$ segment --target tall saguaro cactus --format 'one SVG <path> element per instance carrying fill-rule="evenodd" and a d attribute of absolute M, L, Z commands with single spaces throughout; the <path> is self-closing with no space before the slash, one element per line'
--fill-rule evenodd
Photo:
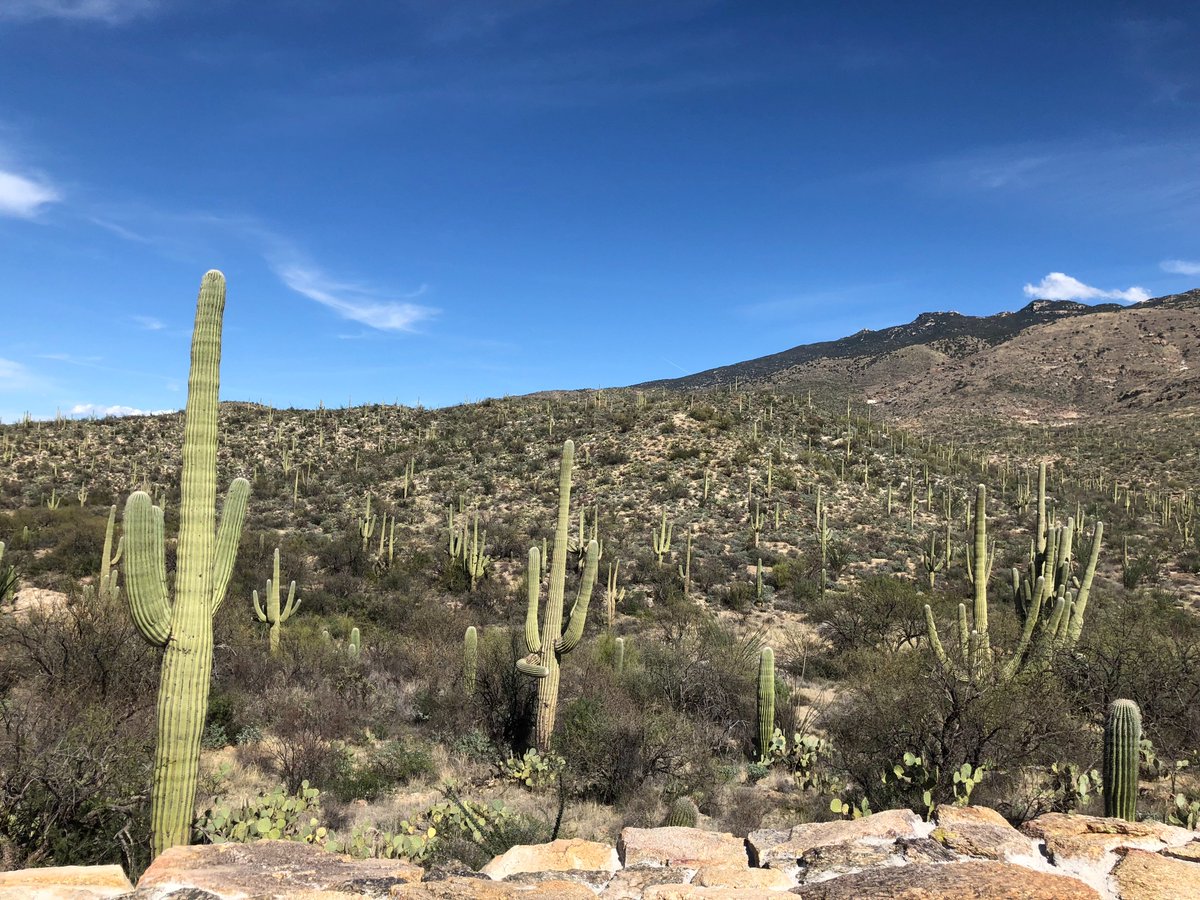
<path fill-rule="evenodd" d="M 592 540 L 587 544 L 585 567 L 567 625 L 563 627 L 563 611 L 570 511 L 570 499 L 574 444 L 568 439 L 564 442 L 560 472 L 559 501 L 548 596 L 539 631 L 540 573 L 541 569 L 540 552 L 536 546 L 530 549 L 527 573 L 528 585 L 528 604 L 525 629 L 525 643 L 529 654 L 517 662 L 517 670 L 538 680 L 538 697 L 535 739 L 537 749 L 544 753 L 549 750 L 556 716 L 561 659 L 578 645 L 582 637 L 598 564 L 598 541 Z"/>
<path fill-rule="evenodd" d="M 757 687 L 757 707 L 758 745 L 760 760 L 765 761 L 769 758 L 771 743 L 775 730 L 775 685 L 773 648 L 765 647 L 760 652 L 760 660 Z"/>
<path fill-rule="evenodd" d="M 1112 702 L 1104 725 L 1103 768 L 1102 774 L 1105 809 L 1105 816 L 1135 821 L 1138 795 L 1139 749 L 1141 734 L 1141 714 L 1136 702 L 1125 699 L 1119 699 Z"/>
<path fill-rule="evenodd" d="M 130 495 L 125 507 L 125 580 L 133 621 L 147 641 L 164 649 L 157 706 L 157 738 L 152 793 L 152 851 L 156 856 L 167 848 L 188 843 L 194 808 L 201 742 L 211 678 L 213 642 L 212 621 L 226 593 L 239 542 L 249 494 L 249 482 L 239 477 L 230 486 L 219 528 L 216 524 L 216 473 L 219 373 L 225 277 L 215 269 L 204 276 L 199 294 L 193 337 L 184 430 L 180 518 L 174 603 L 168 598 L 162 512 L 142 490 Z"/>
<path fill-rule="evenodd" d="M 290 581 L 286 602 L 281 605 L 280 549 L 276 547 L 274 552 L 273 563 L 273 577 L 266 584 L 266 606 L 265 611 L 260 601 L 258 591 L 254 590 L 252 595 L 254 608 L 259 621 L 269 624 L 269 649 L 272 656 L 277 655 L 280 648 L 281 627 L 299 607 L 302 601 L 296 597 L 296 581 Z"/>

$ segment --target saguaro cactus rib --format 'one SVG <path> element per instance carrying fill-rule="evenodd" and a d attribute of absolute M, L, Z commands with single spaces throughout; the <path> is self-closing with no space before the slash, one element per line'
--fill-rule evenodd
<path fill-rule="evenodd" d="M 132 617 L 140 632 L 151 643 L 164 648 L 158 700 L 157 737 L 152 798 L 152 850 L 155 855 L 172 846 L 188 843 L 195 799 L 201 736 L 206 712 L 212 665 L 212 617 L 223 599 L 232 570 L 250 488 L 243 478 L 232 483 L 218 532 L 216 525 L 216 463 L 219 371 L 225 287 L 223 274 L 210 270 L 202 281 L 193 333 L 188 398 L 185 413 L 180 518 L 174 604 L 169 601 L 166 582 L 162 513 L 144 492 L 132 493 L 125 506 L 126 578 Z"/>

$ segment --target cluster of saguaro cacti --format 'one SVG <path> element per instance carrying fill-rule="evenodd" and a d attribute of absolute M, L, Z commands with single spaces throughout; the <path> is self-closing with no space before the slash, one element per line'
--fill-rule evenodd
<path fill-rule="evenodd" d="M 267 581 L 265 593 L 265 610 L 260 601 L 258 591 L 254 589 L 252 596 L 254 609 L 259 621 L 269 625 L 269 648 L 271 655 L 277 655 L 280 648 L 281 627 L 299 607 L 302 601 L 296 597 L 296 584 L 294 580 L 290 582 L 286 602 L 281 605 L 280 548 L 274 549 L 272 578 Z"/>
<path fill-rule="evenodd" d="M 1136 703 L 1125 698 L 1113 701 L 1107 715 L 1104 728 L 1103 765 L 1102 773 L 1105 810 L 1105 816 L 1135 821 L 1138 795 L 1139 749 L 1141 737 L 1141 714 Z"/>
<path fill-rule="evenodd" d="M 775 690 L 774 657 L 772 648 L 764 647 L 760 652 L 760 658 L 757 685 L 757 715 L 759 759 L 765 762 L 769 757 L 770 746 L 775 730 Z"/>
<path fill-rule="evenodd" d="M 586 563 L 577 595 L 564 629 L 563 610 L 569 532 L 571 480 L 574 451 L 573 442 L 567 439 L 564 443 L 560 471 L 558 511 L 547 601 L 541 616 L 541 626 L 539 635 L 540 581 L 538 574 L 541 570 L 540 553 L 536 546 L 530 549 L 527 573 L 528 587 L 528 603 L 525 630 L 525 642 L 528 655 L 517 662 L 518 671 L 537 679 L 538 695 L 535 741 L 538 751 L 544 753 L 549 750 L 555 722 L 562 657 L 576 648 L 582 638 L 598 564 L 598 544 L 591 540 L 586 549 Z"/>
<path fill-rule="evenodd" d="M 469 527 L 467 515 L 460 514 L 459 525 L 455 525 L 454 507 L 452 502 L 448 508 L 448 553 L 453 564 L 461 565 L 470 582 L 470 590 L 475 591 L 479 580 L 485 576 L 492 562 L 492 558 L 486 554 L 487 531 L 480 538 L 478 510 L 474 514 Z"/>
<path fill-rule="evenodd" d="M 102 597 L 115 598 L 118 594 L 118 571 L 116 567 L 121 560 L 124 542 L 123 535 L 118 539 L 115 553 L 113 549 L 113 541 L 117 508 L 115 504 L 110 507 L 101 558 L 101 565 L 97 585 L 97 593 Z"/>
<path fill-rule="evenodd" d="M 1071 546 L 1075 529 L 1074 520 L 1051 531 L 1047 525 L 1045 490 L 1045 464 L 1039 468 L 1038 517 L 1031 555 L 1031 573 L 1023 585 L 1016 569 L 1013 573 L 1014 595 L 1023 626 L 1018 642 L 1006 661 L 996 667 L 988 625 L 988 582 L 995 554 L 994 544 L 988 543 L 986 527 L 986 487 L 978 484 L 974 506 L 973 539 L 966 555 L 974 593 L 972 615 L 969 619 L 965 604 L 959 604 L 957 631 L 958 661 L 952 661 L 942 644 L 930 606 L 924 607 L 929 643 L 941 666 L 961 679 L 973 681 L 992 676 L 1007 680 L 1026 667 L 1044 665 L 1056 649 L 1074 647 L 1080 634 L 1103 535 L 1103 524 L 1097 521 L 1082 581 L 1072 574 Z"/>
<path fill-rule="evenodd" d="M 478 647 L 478 638 L 476 628 L 472 626 L 468 626 L 464 634 L 463 655 L 463 690 L 465 695 L 469 697 L 474 693 L 477 673 Z"/>
<path fill-rule="evenodd" d="M 225 282 L 222 273 L 213 270 L 203 276 L 192 341 L 188 394 L 184 424 L 180 519 L 174 604 L 167 592 L 162 510 L 142 491 L 130 495 L 125 507 L 125 582 L 134 623 L 149 642 L 164 649 L 157 712 L 157 739 L 152 792 L 152 851 L 156 856 L 169 847 L 188 843 L 193 814 L 203 727 L 206 714 L 212 664 L 213 639 L 212 620 L 224 598 L 237 551 L 249 493 L 248 481 L 238 478 L 231 485 L 218 528 L 216 524 L 216 474 L 219 374 Z"/>

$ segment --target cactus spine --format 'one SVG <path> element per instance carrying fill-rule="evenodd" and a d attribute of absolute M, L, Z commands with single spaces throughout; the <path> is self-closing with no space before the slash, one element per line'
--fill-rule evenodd
<path fill-rule="evenodd" d="M 1118 699 L 1111 704 L 1104 727 L 1103 768 L 1103 788 L 1106 816 L 1135 821 L 1137 808 L 1139 749 L 1141 734 L 1141 714 L 1136 702 L 1125 699 Z"/>
<path fill-rule="evenodd" d="M 760 760 L 765 762 L 768 758 L 771 742 L 775 729 L 775 692 L 774 657 L 772 648 L 766 647 L 761 649 L 757 688 L 757 709 L 758 745 Z"/>
<path fill-rule="evenodd" d="M 184 432 L 180 519 L 174 604 L 167 595 L 162 509 L 153 506 L 147 493 L 136 491 L 126 502 L 124 520 L 127 539 L 125 579 L 132 617 L 143 637 L 164 650 L 158 699 L 156 752 L 152 792 L 152 852 L 156 856 L 171 846 L 188 844 L 194 811 L 201 738 L 208 702 L 213 650 L 212 620 L 226 593 L 237 550 L 249 492 L 249 483 L 239 477 L 230 486 L 219 527 L 216 523 L 216 474 L 219 372 L 225 280 L 215 269 L 204 276 L 199 295 L 193 336 Z"/>
<path fill-rule="evenodd" d="M 574 443 L 568 439 L 564 443 L 560 470 L 559 501 L 548 595 L 539 633 L 540 580 L 536 577 L 542 564 L 537 546 L 530 548 L 527 573 L 528 587 L 528 603 L 525 630 L 525 641 L 528 655 L 517 662 L 517 670 L 538 680 L 538 698 L 535 740 L 537 749 L 544 754 L 549 750 L 556 716 L 561 658 L 577 646 L 582 637 L 598 564 L 598 543 L 591 540 L 586 549 L 586 566 L 565 629 L 563 623 L 563 607 L 570 518 L 570 498 Z"/>
<path fill-rule="evenodd" d="M 463 687 L 464 693 L 469 697 L 474 693 L 476 681 L 477 667 L 478 641 L 476 628 L 470 625 L 466 630 L 464 636 Z"/>
<path fill-rule="evenodd" d="M 254 608 L 259 621 L 269 624 L 269 650 L 273 657 L 279 653 L 281 627 L 301 605 L 301 600 L 296 597 L 296 581 L 290 583 L 286 602 L 281 606 L 280 548 L 276 547 L 274 552 L 273 561 L 273 578 L 268 580 L 265 593 L 266 605 L 265 611 L 260 601 L 258 591 L 254 590 L 252 596 Z"/>

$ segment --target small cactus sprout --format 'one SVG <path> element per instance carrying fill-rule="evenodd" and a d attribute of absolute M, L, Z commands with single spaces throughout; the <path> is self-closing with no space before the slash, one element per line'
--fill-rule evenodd
<path fill-rule="evenodd" d="M 1141 714 L 1136 702 L 1125 699 L 1117 699 L 1110 707 L 1104 727 L 1103 766 L 1102 770 L 1105 815 L 1130 821 L 1136 821 L 1138 785 L 1139 747 L 1141 737 Z"/>
<path fill-rule="evenodd" d="M 766 762 L 769 758 L 771 743 L 775 730 L 775 692 L 774 657 L 772 648 L 766 647 L 761 649 L 757 689 L 757 699 L 758 747 L 761 761 Z"/>
<path fill-rule="evenodd" d="M 464 636 L 463 687 L 465 695 L 469 696 L 474 693 L 476 680 L 477 666 L 478 641 L 477 632 L 475 626 L 469 626 L 466 630 Z"/>
<path fill-rule="evenodd" d="M 616 675 L 619 677 L 623 674 L 625 658 L 625 639 L 622 637 L 617 637 L 614 642 L 613 664 Z"/>
<path fill-rule="evenodd" d="M 664 827 L 678 827 L 695 828 L 698 822 L 699 812 L 698 807 L 690 797 L 678 797 L 670 806 L 667 817 L 664 823 Z"/>
<path fill-rule="evenodd" d="M 361 648 L 361 637 L 359 627 L 353 627 L 350 633 L 347 646 L 347 652 L 349 656 L 356 657 L 360 654 Z"/>

